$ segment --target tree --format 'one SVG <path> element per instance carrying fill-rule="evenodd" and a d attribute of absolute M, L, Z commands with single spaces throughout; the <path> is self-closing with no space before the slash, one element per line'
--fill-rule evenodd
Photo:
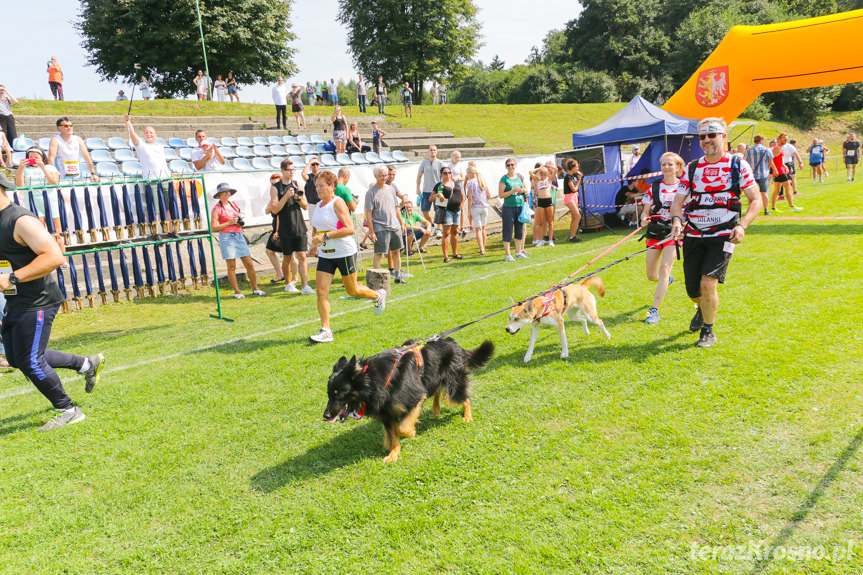
<path fill-rule="evenodd" d="M 413 89 L 415 103 L 422 103 L 422 86 L 429 79 L 458 81 L 467 75 L 471 59 L 480 45 L 475 6 L 471 0 L 340 0 L 338 20 L 348 27 L 348 45 L 356 68 L 368 78 L 381 76 L 388 83 L 408 81 Z"/>
<path fill-rule="evenodd" d="M 103 79 L 131 83 L 145 75 L 160 95 L 170 97 L 193 92 L 192 80 L 197 70 L 204 68 L 195 0 L 81 0 L 81 12 L 75 25 L 83 37 L 82 46 L 88 51 L 88 61 Z M 295 39 L 289 20 L 290 2 L 266 0 L 199 0 L 209 69 L 212 77 L 232 71 L 240 83 L 272 82 L 279 76 L 291 76 L 297 71 L 292 59 L 294 51 L 287 43 Z M 135 71 L 136 63 L 142 67 Z"/>
<path fill-rule="evenodd" d="M 505 70 L 505 62 L 498 57 L 496 54 L 489 65 L 489 69 L 495 71 L 500 71 Z"/>

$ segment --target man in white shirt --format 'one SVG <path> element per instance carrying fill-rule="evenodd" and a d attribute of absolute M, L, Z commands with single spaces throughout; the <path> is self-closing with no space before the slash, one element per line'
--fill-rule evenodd
<path fill-rule="evenodd" d="M 641 159 L 640 148 L 637 144 L 632 147 L 632 155 L 629 160 L 628 165 L 628 171 L 631 171 L 639 160 Z"/>
<path fill-rule="evenodd" d="M 330 99 L 333 106 L 339 104 L 338 94 L 337 89 L 338 91 L 338 86 L 332 77 L 328 84 Z"/>
<path fill-rule="evenodd" d="M 289 90 L 282 77 L 277 77 L 277 84 L 272 87 L 272 96 L 276 110 L 277 129 L 283 128 L 287 129 L 287 113 L 286 115 L 287 98 Z"/>
<path fill-rule="evenodd" d="M 360 75 L 359 80 L 357 84 L 357 97 L 358 105 L 360 113 L 366 113 L 367 97 L 367 90 L 364 79 L 362 75 Z"/>
<path fill-rule="evenodd" d="M 139 139 L 132 125 L 129 114 L 125 114 L 126 127 L 129 134 L 129 138 L 137 153 L 137 157 L 142 167 L 142 177 L 145 179 L 157 179 L 170 178 L 171 173 L 168 167 L 164 152 L 164 147 L 156 142 L 157 135 L 154 126 L 145 126 L 143 141 Z"/>
<path fill-rule="evenodd" d="M 194 136 L 200 147 L 191 151 L 191 155 L 192 163 L 197 171 L 218 171 L 225 164 L 225 160 L 215 143 L 208 141 L 204 130 L 198 130 Z"/>

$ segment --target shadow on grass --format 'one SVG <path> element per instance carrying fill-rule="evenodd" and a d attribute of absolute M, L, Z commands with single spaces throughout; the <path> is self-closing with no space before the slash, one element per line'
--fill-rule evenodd
<path fill-rule="evenodd" d="M 788 523 L 768 546 L 773 549 L 785 546 L 786 542 L 791 538 L 829 488 L 835 481 L 851 459 L 856 455 L 863 443 L 863 428 L 861 428 L 853 438 L 803 502 L 791 516 Z M 771 553 L 766 557 L 758 559 L 749 574 L 761 573 L 769 566 L 773 559 L 773 554 Z"/>
<path fill-rule="evenodd" d="M 860 235 L 863 230 L 863 222 L 847 223 L 826 223 L 826 221 L 812 220 L 807 221 L 797 221 L 793 222 L 783 221 L 778 221 L 769 226 L 754 226 L 751 232 L 746 232 L 755 235 L 777 235 L 781 236 L 806 235 Z M 764 218 L 764 221 L 770 221 L 769 218 Z"/>
<path fill-rule="evenodd" d="M 383 432 L 381 424 L 376 421 L 369 421 L 337 435 L 324 444 L 315 446 L 302 453 L 273 466 L 263 469 L 251 478 L 252 490 L 271 493 L 280 489 L 286 485 L 326 475 L 337 469 L 370 459 L 382 461 L 386 454 L 382 446 Z M 439 418 L 431 417 L 430 412 L 416 424 L 417 437 L 432 429 L 461 418 L 461 412 L 454 409 L 450 411 L 444 411 Z M 402 438 L 402 449 L 416 438 Z M 343 425 L 351 425 L 350 420 Z"/>
<path fill-rule="evenodd" d="M 204 354 L 214 352 L 228 354 L 236 354 L 251 353 L 269 348 L 304 343 L 311 347 L 321 345 L 311 341 L 308 336 L 303 335 L 278 339 L 259 339 L 254 335 L 249 338 L 242 337 L 202 349 L 189 350 L 186 355 Z M 334 331 L 336 338 L 356 329 L 366 329 L 368 324 L 354 324 Z M 317 327 L 313 324 L 310 330 L 310 335 L 316 332 Z"/>
<path fill-rule="evenodd" d="M 84 333 L 58 338 L 51 338 L 51 347 L 56 349 L 62 346 L 76 346 L 81 343 L 88 343 L 95 337 L 103 337 L 107 339 L 124 336 L 130 336 L 134 338 L 139 335 L 154 331 L 173 328 L 174 324 L 159 325 L 125 329 L 110 329 L 102 331 L 89 331 Z"/>
<path fill-rule="evenodd" d="M 27 429 L 32 429 L 35 425 L 31 422 L 27 421 L 39 414 L 45 412 L 45 410 L 37 410 L 29 413 L 12 416 L 6 418 L 0 419 L 0 436 L 3 436 Z"/>

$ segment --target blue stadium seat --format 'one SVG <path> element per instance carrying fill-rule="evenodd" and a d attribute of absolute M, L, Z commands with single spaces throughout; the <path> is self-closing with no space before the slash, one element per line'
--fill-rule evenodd
<path fill-rule="evenodd" d="M 294 144 L 289 144 L 285 146 L 285 150 L 287 154 L 292 155 L 302 156 L 303 154 L 298 145 Z"/>
<path fill-rule="evenodd" d="M 218 149 L 222 155 L 225 159 L 229 159 L 236 158 L 237 155 L 233 148 L 229 147 L 222 147 Z"/>
<path fill-rule="evenodd" d="M 265 137 L 261 136 L 253 136 L 252 141 L 253 145 L 261 145 L 265 146 L 269 144 L 269 143 Z"/>
<path fill-rule="evenodd" d="M 120 148 L 115 151 L 114 155 L 114 159 L 118 162 L 133 161 L 137 159 L 131 149 L 125 148 Z"/>
<path fill-rule="evenodd" d="M 180 138 L 173 137 L 175 138 L 169 138 L 168 145 L 172 148 L 177 149 L 187 147 L 185 141 Z"/>
<path fill-rule="evenodd" d="M 240 157 L 254 157 L 255 155 L 249 147 L 240 145 L 235 149 L 235 153 Z"/>
<path fill-rule="evenodd" d="M 175 149 L 169 147 L 165 147 L 164 152 L 166 161 L 176 160 L 180 158 Z"/>
<path fill-rule="evenodd" d="M 303 154 L 307 155 L 314 154 L 315 150 L 314 146 L 310 143 L 303 143 L 299 146 Z"/>
<path fill-rule="evenodd" d="M 229 146 L 236 147 L 237 143 L 234 139 L 233 137 L 222 137 L 221 140 L 221 145 L 224 146 Z"/>
<path fill-rule="evenodd" d="M 109 151 L 100 149 L 94 149 L 90 154 L 92 160 L 94 164 L 101 162 L 114 162 L 114 159 Z"/>
<path fill-rule="evenodd" d="M 142 167 L 139 161 L 134 160 L 122 161 L 121 168 L 122 174 L 127 177 L 140 178 L 142 175 Z"/>
<path fill-rule="evenodd" d="M 354 163 L 349 156 L 345 153 L 337 154 L 335 158 L 338 164 L 343 165 L 354 165 Z"/>
<path fill-rule="evenodd" d="M 186 175 L 193 174 L 194 170 L 186 161 L 182 160 L 171 160 L 169 163 L 169 168 L 173 174 L 177 174 Z"/>
<path fill-rule="evenodd" d="M 123 138 L 119 137 L 109 137 L 107 143 L 108 147 L 112 150 L 125 149 L 130 149 L 129 145 Z"/>
<path fill-rule="evenodd" d="M 289 156 L 289 158 L 294 164 L 296 169 L 301 170 L 301 165 L 303 168 L 306 164 L 306 161 L 304 160 L 302 156 L 292 155 L 293 156 Z"/>
<path fill-rule="evenodd" d="M 269 160 L 269 163 L 271 167 L 277 170 L 281 170 L 281 163 L 286 159 L 283 157 L 275 156 L 271 156 Z"/>
<path fill-rule="evenodd" d="M 364 165 L 369 163 L 361 152 L 355 152 L 350 155 L 350 160 L 355 164 Z"/>
<path fill-rule="evenodd" d="M 332 154 L 322 154 L 320 158 L 322 165 L 330 167 L 339 165 L 339 163 Z"/>
<path fill-rule="evenodd" d="M 315 148 L 315 152 L 320 154 L 323 153 L 328 153 L 328 151 L 325 144 L 323 143 L 317 143 L 313 144 Z"/>
<path fill-rule="evenodd" d="M 262 157 L 256 157 L 252 159 L 251 165 L 253 169 L 260 170 L 266 170 L 270 171 L 271 167 L 266 159 Z"/>
<path fill-rule="evenodd" d="M 381 163 L 383 160 L 374 152 L 367 152 L 365 155 L 366 161 L 373 164 L 377 163 Z"/>
<path fill-rule="evenodd" d="M 47 137 L 43 137 L 38 139 L 38 145 L 41 149 L 47 153 L 49 149 L 50 145 L 51 138 Z"/>
<path fill-rule="evenodd" d="M 312 143 L 311 139 L 306 135 L 298 135 L 297 138 L 297 143 L 302 144 L 308 144 Z"/>
<path fill-rule="evenodd" d="M 165 142 L 164 138 L 158 137 L 155 138 L 155 143 L 156 143 L 164 147 L 168 146 L 167 145 L 166 140 Z"/>
<path fill-rule="evenodd" d="M 400 162 L 406 162 L 410 161 L 408 159 L 401 150 L 396 150 L 392 152 L 392 155 L 395 161 Z"/>
<path fill-rule="evenodd" d="M 284 144 L 297 144 L 297 138 L 291 135 L 286 135 L 282 137 L 282 140 Z"/>
<path fill-rule="evenodd" d="M 252 150 L 255 156 L 260 157 L 268 157 L 271 155 L 269 150 L 266 145 L 255 145 Z"/>
<path fill-rule="evenodd" d="M 17 168 L 22 160 L 26 157 L 26 153 L 22 151 L 14 151 L 12 154 L 12 162 L 14 167 Z"/>
<path fill-rule="evenodd" d="M 199 146 L 197 141 L 194 137 L 190 137 L 185 140 L 185 142 L 187 147 L 194 148 Z"/>
<path fill-rule="evenodd" d="M 269 136 L 267 139 L 268 144 L 271 145 L 280 145 L 284 143 L 281 137 L 277 136 Z"/>
<path fill-rule="evenodd" d="M 396 161 L 394 157 L 392 155 L 388 150 L 382 150 L 379 155 L 380 158 L 382 162 L 387 163 L 395 163 Z"/>
<path fill-rule="evenodd" d="M 190 148 L 180 148 L 178 151 L 178 155 L 182 160 L 191 161 L 191 157 L 192 149 Z"/>
<path fill-rule="evenodd" d="M 121 177 L 122 175 L 116 164 L 112 161 L 96 162 L 96 174 L 101 178 L 115 179 Z"/>
<path fill-rule="evenodd" d="M 233 160 L 233 168 L 236 170 L 251 170 L 252 166 L 246 158 L 241 157 Z"/>
<path fill-rule="evenodd" d="M 85 140 L 85 144 L 88 150 L 95 150 L 97 149 L 108 150 L 108 147 L 102 139 L 103 138 L 92 137 Z"/>
<path fill-rule="evenodd" d="M 287 154 L 285 148 L 280 144 L 274 144 L 269 147 L 271 155 L 279 156 L 283 156 Z"/>
<path fill-rule="evenodd" d="M 240 146 L 245 146 L 250 147 L 254 145 L 250 138 L 246 137 L 238 137 L 237 140 L 237 144 Z"/>
<path fill-rule="evenodd" d="M 310 141 L 314 144 L 323 143 L 326 141 L 319 135 L 315 134 L 310 137 Z"/>

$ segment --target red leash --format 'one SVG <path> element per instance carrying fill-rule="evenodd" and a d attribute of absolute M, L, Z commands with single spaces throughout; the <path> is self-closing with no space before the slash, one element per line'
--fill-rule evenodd
<path fill-rule="evenodd" d="M 593 263 L 619 246 L 638 233 L 644 226 L 639 226 L 629 234 L 596 256 L 574 272 L 565 277 L 564 281 L 576 275 L 593 264 Z"/>

